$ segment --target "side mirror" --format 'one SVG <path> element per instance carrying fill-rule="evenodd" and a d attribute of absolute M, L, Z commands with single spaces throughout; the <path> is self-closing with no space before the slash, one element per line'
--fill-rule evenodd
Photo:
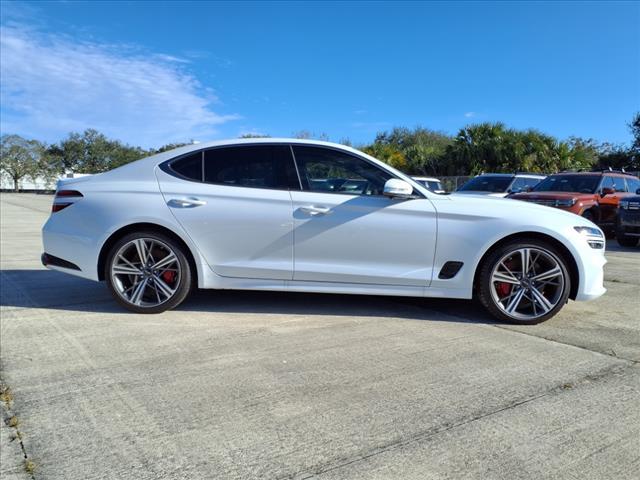
<path fill-rule="evenodd" d="M 534 187 L 532 186 L 526 186 L 525 190 L 528 194 L 528 192 L 532 192 Z"/>
<path fill-rule="evenodd" d="M 408 183 L 402 180 L 393 178 L 388 180 L 387 180 L 384 186 L 383 195 L 394 198 L 408 198 L 412 196 L 413 191 L 413 187 Z"/>
<path fill-rule="evenodd" d="M 607 195 L 613 194 L 617 191 L 615 189 L 608 187 L 603 187 L 601 191 L 601 197 L 603 197 Z"/>

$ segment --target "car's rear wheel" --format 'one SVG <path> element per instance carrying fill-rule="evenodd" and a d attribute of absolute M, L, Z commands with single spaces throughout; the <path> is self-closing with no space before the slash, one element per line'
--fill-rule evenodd
<path fill-rule="evenodd" d="M 491 314 L 501 320 L 521 324 L 536 324 L 551 318 L 566 304 L 570 290 L 571 282 L 566 262 L 560 253 L 551 245 L 543 240 L 509 242 L 492 251 L 482 265 L 480 270 L 478 296 L 480 301 Z"/>
<path fill-rule="evenodd" d="M 109 289 L 116 300 L 127 309 L 139 313 L 158 313 L 177 307 L 188 295 L 192 286 L 192 271 L 182 246 L 168 236 L 155 232 L 137 232 L 125 236 L 115 243 L 109 253 L 106 264 L 105 278 Z"/>

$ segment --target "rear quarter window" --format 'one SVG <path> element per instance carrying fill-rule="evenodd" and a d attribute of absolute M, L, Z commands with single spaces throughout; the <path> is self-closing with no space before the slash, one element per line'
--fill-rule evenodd
<path fill-rule="evenodd" d="M 196 181 L 202 181 L 202 161 L 203 155 L 201 151 L 178 159 L 170 163 L 170 168 L 173 172 L 186 179 Z"/>

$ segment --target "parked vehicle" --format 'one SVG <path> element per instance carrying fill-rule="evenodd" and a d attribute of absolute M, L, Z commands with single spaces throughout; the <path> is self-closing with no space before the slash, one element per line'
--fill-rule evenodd
<path fill-rule="evenodd" d="M 600 172 L 568 172 L 551 175 L 537 185 L 531 192 L 514 194 L 509 197 L 515 199 L 563 209 L 588 219 L 607 231 L 613 231 L 618 213 L 618 206 L 621 199 L 633 195 L 640 186 L 640 180 L 632 175 L 614 171 L 604 171 Z"/>
<path fill-rule="evenodd" d="M 430 177 L 412 177 L 415 181 L 419 183 L 431 191 L 438 194 L 442 194 L 446 193 L 446 192 L 442 185 L 440 180 L 436 178 Z"/>
<path fill-rule="evenodd" d="M 528 190 L 532 188 L 540 182 L 545 176 L 541 175 L 521 173 L 513 174 L 498 174 L 492 173 L 479 175 L 471 179 L 456 190 L 455 194 L 465 194 L 486 195 L 500 197 L 505 197 L 509 194 Z"/>
<path fill-rule="evenodd" d="M 621 200 L 619 204 L 619 212 L 616 225 L 616 239 L 621 246 L 630 247 L 636 246 L 640 240 L 640 189 L 638 189 L 635 196 L 630 196 Z"/>
<path fill-rule="evenodd" d="M 529 324 L 545 320 L 556 314 L 568 300 L 591 300 L 603 294 L 604 237 L 602 231 L 585 219 L 536 205 L 491 198 L 437 195 L 394 168 L 352 148 L 324 142 L 286 139 L 251 139 L 191 145 L 155 155 L 94 176 L 60 183 L 52 207 L 52 214 L 43 228 L 44 266 L 96 281 L 104 280 L 117 302 L 134 312 L 156 313 L 178 306 L 196 285 L 201 288 L 343 293 L 469 299 L 476 296 L 493 316 L 506 321 Z M 358 192 L 327 190 L 322 180 L 338 180 L 363 182 Z"/>

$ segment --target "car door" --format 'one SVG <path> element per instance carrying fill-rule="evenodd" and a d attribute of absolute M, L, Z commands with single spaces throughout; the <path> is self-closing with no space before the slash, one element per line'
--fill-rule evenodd
<path fill-rule="evenodd" d="M 600 219 L 599 224 L 609 224 L 614 223 L 617 215 L 617 210 L 621 194 L 623 194 L 625 187 L 624 180 L 618 177 L 618 178 L 608 175 L 604 175 L 599 188 L 601 194 L 599 201 Z M 616 191 L 613 193 L 602 196 L 602 188 L 610 188 Z"/>
<path fill-rule="evenodd" d="M 303 190 L 291 192 L 294 212 L 294 280 L 411 286 L 428 286 L 431 280 L 436 240 L 436 213 L 431 201 L 419 194 L 413 199 L 392 199 L 382 195 L 385 181 L 394 176 L 368 160 L 340 150 L 320 146 L 294 145 L 293 150 Z"/>
<path fill-rule="evenodd" d="M 292 203 L 289 189 L 300 189 L 290 149 L 288 145 L 246 145 L 221 147 L 201 151 L 164 163 L 157 172 L 160 188 L 170 211 L 190 236 L 214 272 L 222 276 L 261 279 L 291 280 L 293 272 L 293 238 Z"/>

